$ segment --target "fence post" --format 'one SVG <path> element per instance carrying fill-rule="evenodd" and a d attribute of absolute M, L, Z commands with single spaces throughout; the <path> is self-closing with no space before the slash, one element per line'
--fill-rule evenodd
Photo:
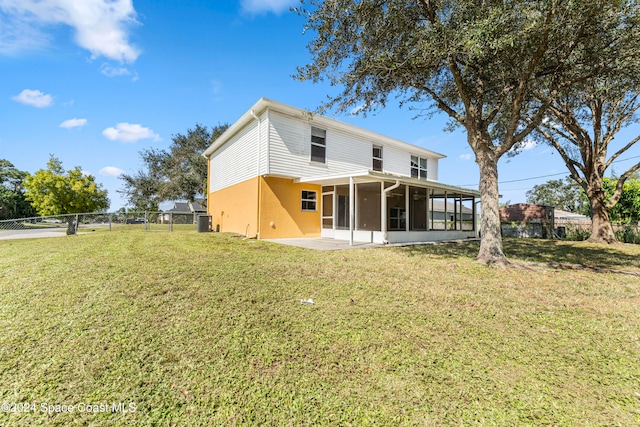
<path fill-rule="evenodd" d="M 78 234 L 79 222 L 79 216 L 77 213 L 75 216 L 75 220 L 74 233 L 72 234 L 76 235 Z"/>
<path fill-rule="evenodd" d="M 172 232 L 173 230 L 173 212 L 170 213 L 169 224 L 169 231 Z"/>
<path fill-rule="evenodd" d="M 147 224 L 148 218 L 147 220 L 148 216 L 148 213 L 145 209 L 144 213 L 145 217 L 144 215 L 144 231 L 148 231 Z"/>
<path fill-rule="evenodd" d="M 112 229 L 112 217 L 109 213 L 108 215 L 109 221 L 109 230 L 111 233 Z"/>

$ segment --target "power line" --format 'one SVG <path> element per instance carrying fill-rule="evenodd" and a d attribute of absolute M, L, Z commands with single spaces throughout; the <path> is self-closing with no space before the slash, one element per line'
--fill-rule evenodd
<path fill-rule="evenodd" d="M 498 184 L 504 184 L 509 183 L 526 181 L 533 180 L 550 177 L 562 175 L 567 175 L 571 172 L 566 172 L 558 173 L 540 176 L 525 178 L 513 180 L 503 181 L 499 181 Z M 631 157 L 628 158 L 616 160 L 611 164 L 634 159 L 640 158 L 640 155 Z M 465 184 L 463 185 L 458 185 L 461 187 L 473 187 L 478 184 Z"/>
<path fill-rule="evenodd" d="M 534 177 L 520 179 L 505 181 L 500 181 L 499 184 L 504 184 L 508 183 L 519 182 L 537 179 L 544 178 L 561 175 L 565 175 L 569 174 L 568 170 L 567 172 L 558 173 Z"/>
<path fill-rule="evenodd" d="M 524 178 L 515 180 L 503 181 L 499 181 L 498 184 L 502 184 L 532 180 L 537 179 L 544 178 L 561 175 L 566 175 L 570 173 L 568 172 L 561 172 L 563 173 L 559 173 L 546 175 L 534 177 Z M 461 187 L 472 187 L 478 185 L 476 184 L 467 184 L 463 185 L 458 185 Z"/>

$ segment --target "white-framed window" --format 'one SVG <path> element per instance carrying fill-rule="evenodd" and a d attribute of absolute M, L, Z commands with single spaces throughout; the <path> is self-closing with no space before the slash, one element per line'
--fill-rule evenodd
<path fill-rule="evenodd" d="M 326 163 L 326 130 L 314 127 L 311 127 L 311 153 L 310 160 L 316 162 L 322 163 Z"/>
<path fill-rule="evenodd" d="M 411 155 L 411 177 L 423 180 L 427 180 L 427 159 L 417 156 Z"/>
<path fill-rule="evenodd" d="M 383 171 L 383 147 L 379 145 L 373 145 L 372 154 L 372 170 L 377 171 Z"/>
<path fill-rule="evenodd" d="M 317 191 L 302 190 L 301 195 L 301 210 L 304 211 L 313 212 L 317 211 Z"/>
<path fill-rule="evenodd" d="M 405 230 L 406 226 L 406 210 L 403 208 L 390 208 L 389 213 L 389 230 Z"/>

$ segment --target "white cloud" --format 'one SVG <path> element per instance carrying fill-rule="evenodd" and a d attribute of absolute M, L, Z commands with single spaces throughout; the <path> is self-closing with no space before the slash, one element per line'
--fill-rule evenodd
<path fill-rule="evenodd" d="M 365 108 L 365 103 L 358 105 L 351 109 L 348 115 L 355 116 L 361 113 Z"/>
<path fill-rule="evenodd" d="M 463 154 L 459 155 L 459 158 L 463 160 L 471 160 L 472 158 L 472 154 L 468 153 Z"/>
<path fill-rule="evenodd" d="M 99 171 L 99 174 L 103 176 L 109 176 L 116 177 L 121 175 L 125 172 L 121 169 L 113 166 L 106 166 Z"/>
<path fill-rule="evenodd" d="M 131 81 L 138 81 L 138 74 L 135 72 L 132 73 L 128 68 L 120 66 L 114 67 L 106 63 L 101 66 L 101 73 L 106 76 L 111 78 L 116 77 L 131 76 Z"/>
<path fill-rule="evenodd" d="M 537 145 L 537 143 L 533 140 L 526 140 L 522 142 L 518 148 L 521 151 L 525 151 L 530 150 L 536 147 Z"/>
<path fill-rule="evenodd" d="M 50 43 L 51 36 L 47 33 L 48 29 L 61 25 L 69 26 L 75 30 L 74 39 L 79 46 L 91 52 L 92 58 L 103 57 L 122 62 L 134 62 L 141 52 L 129 43 L 129 27 L 137 22 L 132 0 L 0 0 L 0 10 L 3 22 L 0 32 L 0 53 L 12 53 L 45 46 Z"/>
<path fill-rule="evenodd" d="M 101 73 L 106 76 L 109 77 L 113 77 L 126 76 L 131 75 L 131 73 L 127 68 L 123 67 L 113 67 L 107 64 L 103 64 L 101 67 Z"/>
<path fill-rule="evenodd" d="M 124 142 L 135 142 L 142 139 L 152 139 L 155 141 L 159 141 L 160 137 L 154 133 L 151 129 L 142 126 L 138 124 L 132 124 L 125 122 L 117 123 L 116 127 L 110 127 L 103 130 L 102 134 L 107 138 L 111 140 L 116 140 Z"/>
<path fill-rule="evenodd" d="M 38 90 L 24 89 L 20 94 L 13 97 L 12 98 L 14 101 L 39 108 L 43 108 L 52 105 L 53 101 L 52 95 L 46 94 Z"/>
<path fill-rule="evenodd" d="M 80 119 L 74 118 L 72 119 L 66 120 L 59 125 L 59 127 L 68 129 L 85 126 L 87 123 L 87 119 Z"/>
<path fill-rule="evenodd" d="M 3 22 L 0 26 L 0 54 L 5 55 L 14 55 L 24 51 L 32 51 L 40 48 L 49 43 L 49 36 L 34 28 L 26 22 L 21 22 L 3 13 L 4 11 L 4 1 L 0 1 L 0 20 Z"/>
<path fill-rule="evenodd" d="M 253 14 L 265 13 L 270 12 L 278 14 L 299 3 L 299 0 L 241 0 L 241 4 L 243 11 Z"/>
<path fill-rule="evenodd" d="M 215 80 L 211 80 L 212 90 L 214 94 L 219 94 L 222 90 L 223 85 L 222 82 L 214 79 Z"/>

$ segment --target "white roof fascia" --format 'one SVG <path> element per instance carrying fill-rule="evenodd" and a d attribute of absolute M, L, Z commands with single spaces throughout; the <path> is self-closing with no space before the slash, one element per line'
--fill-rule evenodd
<path fill-rule="evenodd" d="M 475 190 L 446 184 L 430 180 L 422 180 L 405 176 L 375 172 L 367 169 L 367 171 L 357 171 L 347 174 L 307 177 L 296 179 L 295 182 L 302 183 L 319 183 L 340 180 L 347 180 L 352 177 L 361 180 L 363 179 L 379 181 L 399 181 L 404 184 L 462 193 L 479 197 L 480 195 L 479 191 Z"/>
<path fill-rule="evenodd" d="M 229 140 L 232 136 L 249 123 L 255 119 L 254 114 L 258 116 L 266 109 L 268 109 L 301 119 L 316 123 L 320 126 L 325 126 L 330 128 L 342 130 L 346 132 L 360 135 L 370 139 L 374 142 L 397 148 L 415 155 L 420 155 L 429 158 L 436 159 L 445 158 L 445 155 L 399 140 L 350 124 L 282 103 L 265 98 L 261 98 L 235 122 L 215 141 L 204 151 L 203 156 L 208 157 Z"/>
<path fill-rule="evenodd" d="M 303 177 L 295 179 L 294 178 L 294 182 L 299 183 L 314 183 L 324 181 L 343 180 L 347 180 L 352 177 L 355 179 L 364 177 L 367 178 L 369 177 L 369 170 L 361 170 L 348 173 L 344 174 L 328 175 L 323 175 L 308 177 Z"/>

